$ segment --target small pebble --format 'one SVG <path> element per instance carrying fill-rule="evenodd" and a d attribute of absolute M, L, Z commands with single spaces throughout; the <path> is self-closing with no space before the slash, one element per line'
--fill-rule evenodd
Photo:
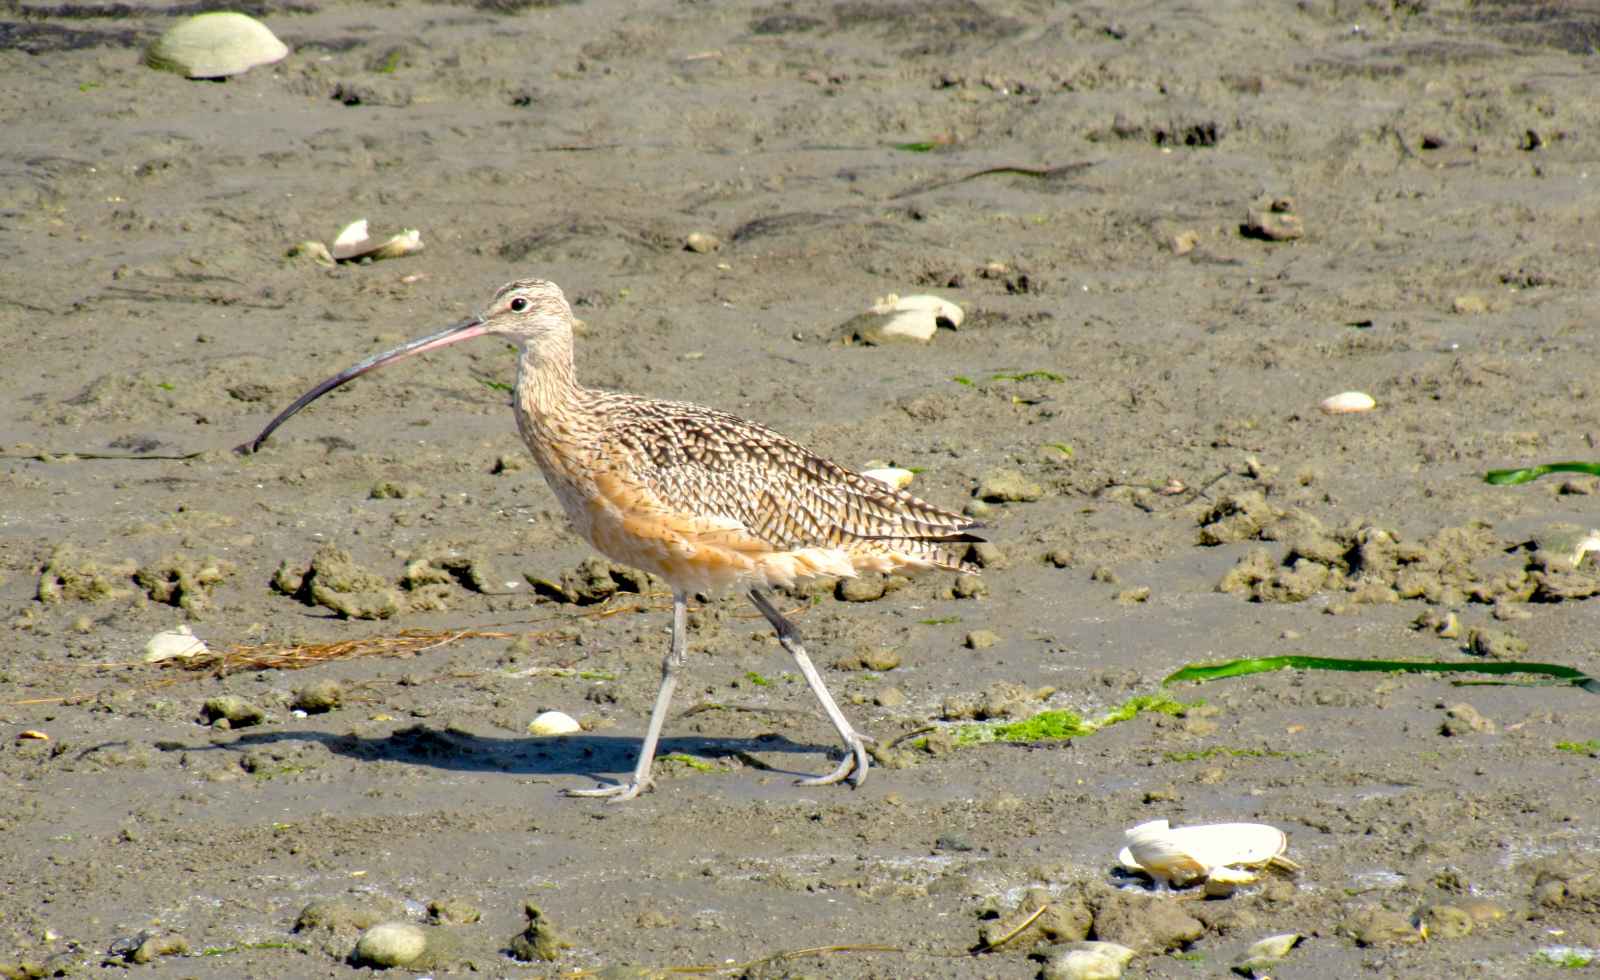
<path fill-rule="evenodd" d="M 988 472 L 981 477 L 975 496 L 981 500 L 991 503 L 1004 502 L 1023 502 L 1036 501 L 1044 495 L 1044 489 L 1039 483 L 1029 480 L 1020 471 L 1009 469 L 996 469 Z"/>
<path fill-rule="evenodd" d="M 996 645 L 1001 641 L 1001 637 L 992 631 L 984 629 L 969 631 L 964 638 L 964 644 L 968 649 L 979 650 L 987 649 Z"/>

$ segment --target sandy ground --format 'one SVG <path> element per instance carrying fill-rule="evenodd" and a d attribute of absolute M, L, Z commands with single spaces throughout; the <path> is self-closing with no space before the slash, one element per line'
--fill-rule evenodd
<path fill-rule="evenodd" d="M 1190 710 L 1146 713 L 1071 741 L 952 748 L 946 727 L 962 715 L 1064 709 L 1099 718 L 1192 661 L 1293 654 L 1464 662 L 1506 656 L 1593 670 L 1600 572 L 1561 564 L 1553 539 L 1597 522 L 1593 477 L 1492 488 L 1487 468 L 1596 456 L 1595 183 L 1600 177 L 1594 4 L 1363 4 L 737 3 L 275 3 L 248 5 L 294 49 L 288 60 L 218 84 L 142 68 L 139 49 L 174 19 L 164 6 L 0 4 L 0 535 L 0 963 L 5 975 L 96 968 L 153 938 L 146 974 L 215 977 L 346 976 L 357 932 L 375 920 L 434 921 L 432 973 L 636 975 L 704 963 L 755 976 L 1033 976 L 1028 949 L 1088 934 L 1139 948 L 1129 976 L 1217 976 L 1263 935 L 1303 933 L 1279 976 L 1541 976 L 1600 947 L 1599 699 L 1572 686 L 1451 686 L 1448 676 L 1282 672 L 1165 689 Z M 531 578 L 606 593 L 519 443 L 505 401 L 514 361 L 503 343 L 479 340 L 359 381 L 298 416 L 256 457 L 229 452 L 308 386 L 372 352 L 449 324 L 514 277 L 560 282 L 584 320 L 578 370 L 588 384 L 701 402 L 765 422 L 854 467 L 877 461 L 918 469 L 916 492 L 958 510 L 1004 469 L 1031 499 L 989 503 L 984 591 L 931 574 L 864 604 L 835 600 L 827 583 L 784 597 L 848 715 L 883 744 L 931 724 L 942 730 L 886 751 L 861 790 L 793 785 L 833 765 L 834 734 L 755 611 L 736 595 L 695 605 L 690 659 L 653 793 L 620 807 L 560 795 L 630 769 L 666 648 L 667 596 L 625 593 L 585 606 L 532 595 Z M 1261 820 L 1285 828 L 1301 870 L 1219 900 L 1129 886 L 1112 872 L 1126 826 Z M 480 631 L 417 653 L 215 675 L 140 665 L 147 638 L 184 623 L 216 650 L 390 637 L 402 630 Z M 921 347 L 844 344 L 837 329 L 878 296 L 933 291 L 961 304 L 968 319 Z M 327 268 L 289 250 L 364 216 L 379 230 L 420 229 L 426 250 L 404 258 Z M 970 955 L 990 917 L 1044 897 L 1061 928 Z M 530 901 L 572 946 L 529 966 L 507 956 Z M 1270 241 L 1242 228 L 1271 199 L 1286 199 L 1303 237 Z M 556 742 L 525 733 L 546 707 L 581 717 L 588 730 Z M 1328 417 L 1318 401 L 1348 388 L 1372 393 L 1376 411 Z M 296 712 L 298 692 L 331 680 L 338 709 Z M 721 240 L 720 251 L 685 250 L 695 231 Z"/>

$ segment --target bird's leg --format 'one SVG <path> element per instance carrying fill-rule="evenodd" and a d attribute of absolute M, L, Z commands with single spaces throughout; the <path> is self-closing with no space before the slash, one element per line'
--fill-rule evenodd
<path fill-rule="evenodd" d="M 633 799 L 652 783 L 651 769 L 659 738 L 677 681 L 677 673 L 686 660 L 686 622 L 687 594 L 681 590 L 674 590 L 671 647 L 662 665 L 662 677 L 633 776 L 628 783 L 585 790 L 568 790 L 566 795 L 577 797 L 606 797 L 615 802 Z"/>
<path fill-rule="evenodd" d="M 849 777 L 853 786 L 859 786 L 864 780 L 870 764 L 864 738 L 853 729 L 836 704 L 804 649 L 797 628 L 776 609 L 761 591 L 753 589 L 749 593 L 753 602 L 773 627 L 782 646 L 792 655 L 804 677 L 846 746 L 847 752 L 839 766 L 827 775 L 801 780 L 801 785 L 826 785 L 840 782 Z"/>

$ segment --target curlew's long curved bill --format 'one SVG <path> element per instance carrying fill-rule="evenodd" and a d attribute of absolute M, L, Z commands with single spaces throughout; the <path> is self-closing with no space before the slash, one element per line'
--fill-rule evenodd
<path fill-rule="evenodd" d="M 483 335 L 488 331 L 482 316 L 471 316 L 437 333 L 411 341 L 398 347 L 368 358 L 319 384 L 301 396 L 274 418 L 254 439 L 235 448 L 235 452 L 246 455 L 256 452 L 275 430 L 306 406 L 323 395 L 362 375 L 404 358 Z"/>

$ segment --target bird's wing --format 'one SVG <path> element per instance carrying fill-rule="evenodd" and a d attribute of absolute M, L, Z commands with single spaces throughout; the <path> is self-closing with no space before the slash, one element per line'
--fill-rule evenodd
<path fill-rule="evenodd" d="M 974 522 L 846 469 L 765 427 L 727 414 L 682 403 L 651 401 L 634 409 L 607 437 L 628 446 L 614 478 L 634 487 L 641 505 L 676 515 L 706 535 L 719 536 L 741 551 L 755 544 L 778 549 L 863 546 L 918 551 L 935 544 L 974 540 Z"/>

